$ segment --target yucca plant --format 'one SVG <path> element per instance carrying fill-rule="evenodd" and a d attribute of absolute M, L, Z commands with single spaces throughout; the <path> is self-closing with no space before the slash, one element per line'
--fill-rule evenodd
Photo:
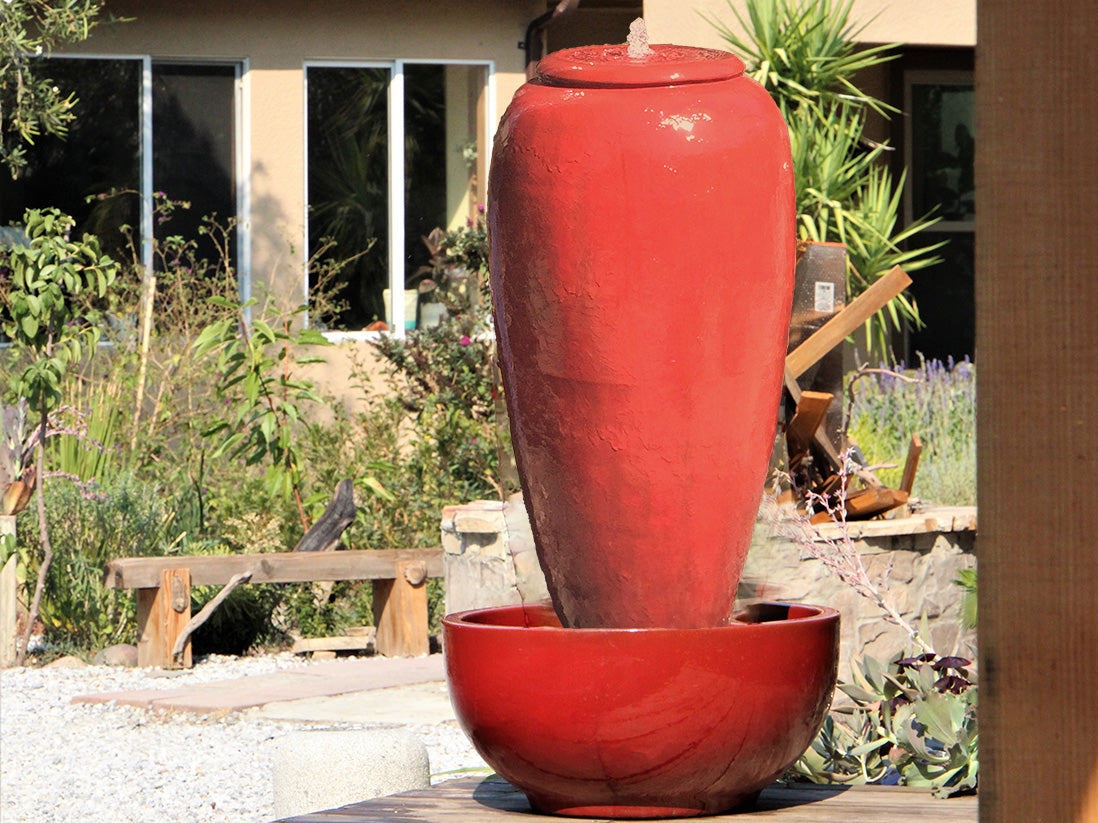
<path fill-rule="evenodd" d="M 889 44 L 862 48 L 855 40 L 864 27 L 850 22 L 851 0 L 746 0 L 746 18 L 729 2 L 732 12 L 746 36 L 716 18 L 709 20 L 729 45 L 745 59 L 748 73 L 769 91 L 789 124 L 797 196 L 798 234 L 803 240 L 843 242 L 848 248 L 847 296 L 852 300 L 895 265 L 902 265 L 909 273 L 938 262 L 932 253 L 941 245 L 915 246 L 908 242 L 936 220 L 927 216 L 898 229 L 904 175 L 895 181 L 884 162 L 889 146 L 866 139 L 863 135 L 867 110 L 886 115 L 896 110 L 861 90 L 854 82 L 856 73 L 882 64 L 896 57 Z M 870 352 L 885 355 L 892 330 L 921 324 L 915 303 L 901 294 L 865 323 Z"/>
<path fill-rule="evenodd" d="M 854 40 L 865 27 L 848 22 L 853 0 L 835 6 L 832 0 L 748 0 L 746 6 L 747 20 L 730 1 L 728 6 L 742 28 L 748 33 L 748 40 L 741 38 L 733 28 L 713 17 L 711 22 L 722 36 L 748 64 L 748 73 L 768 90 L 785 113 L 805 103 L 832 103 L 842 99 L 858 100 L 883 113 L 893 109 L 882 102 L 866 94 L 854 84 L 853 77 L 858 71 L 878 65 L 894 58 L 890 44 L 861 49 Z"/>

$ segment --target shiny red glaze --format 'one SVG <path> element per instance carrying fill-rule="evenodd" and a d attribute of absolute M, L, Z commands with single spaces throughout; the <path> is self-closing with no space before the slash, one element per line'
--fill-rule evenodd
<path fill-rule="evenodd" d="M 729 53 L 658 45 L 652 59 L 631 60 L 619 45 L 558 52 L 542 60 L 539 77 L 515 95 L 497 134 L 489 186 L 492 287 L 505 388 L 522 485 L 549 591 L 565 625 L 577 627 L 701 627 L 727 624 L 754 521 L 773 438 L 787 335 L 794 264 L 793 178 L 786 127 L 766 91 L 742 74 L 742 63 Z"/>
<path fill-rule="evenodd" d="M 836 680 L 839 614 L 830 608 L 765 604 L 741 619 L 723 627 L 696 629 L 562 629 L 550 607 L 502 607 L 452 614 L 442 621 L 450 696 L 461 725 L 487 763 L 526 794 L 535 808 L 553 814 L 632 818 L 685 816 L 720 813 L 752 800 L 759 791 L 782 774 L 810 744 L 823 721 Z"/>

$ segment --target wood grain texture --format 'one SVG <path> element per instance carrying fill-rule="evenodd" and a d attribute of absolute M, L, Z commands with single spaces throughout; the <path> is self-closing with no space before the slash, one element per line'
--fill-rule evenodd
<path fill-rule="evenodd" d="M 977 218 L 978 502 L 980 514 L 980 643 L 981 819 L 989 823 L 1092 823 L 1098 819 L 1098 713 L 1092 709 L 1098 665 L 1098 509 L 1093 498 L 1098 451 L 1098 275 L 1098 111 L 1084 91 L 1098 75 L 1098 21 L 1092 0 L 980 0 L 978 5 L 977 90 Z"/>
<path fill-rule="evenodd" d="M 183 565 L 190 570 L 192 585 L 224 585 L 236 574 L 252 570 L 251 583 L 275 583 L 338 580 L 376 579 L 396 576 L 397 563 L 405 561 L 421 561 L 426 563 L 428 577 L 444 577 L 443 553 L 441 548 L 384 550 L 250 554 L 174 557 L 125 558 L 108 562 L 104 584 L 109 588 L 147 588 L 159 586 L 162 570 Z"/>
<path fill-rule="evenodd" d="M 393 579 L 380 579 L 375 581 L 373 587 L 373 604 L 375 624 L 377 628 L 375 646 L 377 653 L 384 656 L 419 657 L 429 654 L 428 617 L 428 607 L 426 577 L 421 575 L 423 561 L 403 561 L 396 564 L 396 574 Z"/>
<path fill-rule="evenodd" d="M 190 576 L 187 569 L 170 568 L 161 570 L 159 584 L 156 588 L 141 588 L 137 590 L 138 666 L 168 668 L 173 666 L 172 648 L 178 635 L 190 620 Z M 181 664 L 188 669 L 192 664 L 192 650 L 188 642 L 181 657 Z M 173 607 L 173 590 L 178 597 L 180 592 L 185 592 L 185 600 L 180 600 L 181 610 Z"/>
<path fill-rule="evenodd" d="M 746 815 L 733 813 L 702 818 L 709 821 L 779 821 L 783 823 L 927 823 L 976 823 L 978 800 L 973 796 L 940 800 L 925 791 L 891 787 L 845 787 L 775 784 L 763 792 L 755 809 Z M 285 819 L 275 823 L 389 823 L 412 820 L 422 823 L 491 823 L 495 821 L 536 820 L 524 795 L 500 778 L 467 778 L 446 782 L 432 788 L 362 802 L 335 809 Z M 541 818 L 560 820 L 568 818 Z"/>

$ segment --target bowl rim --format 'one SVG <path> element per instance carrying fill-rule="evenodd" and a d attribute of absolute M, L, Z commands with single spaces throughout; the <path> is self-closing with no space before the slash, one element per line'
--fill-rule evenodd
<path fill-rule="evenodd" d="M 469 618 L 482 615 L 519 612 L 531 612 L 555 614 L 551 605 L 542 602 L 530 604 L 515 604 L 477 608 L 447 614 L 442 619 L 443 626 L 452 630 L 499 632 L 530 631 L 545 633 L 564 633 L 581 635 L 604 634 L 630 635 L 635 634 L 729 632 L 751 630 L 764 630 L 766 626 L 782 626 L 837 622 L 841 614 L 836 608 L 822 605 L 775 601 L 760 601 L 736 610 L 731 621 L 726 625 L 689 628 L 667 627 L 621 627 L 567 628 L 557 625 L 527 626 L 480 622 Z M 753 614 L 764 619 L 743 619 Z M 798 614 L 791 616 L 788 611 L 797 610 Z M 785 616 L 780 615 L 781 610 L 785 610 Z"/>

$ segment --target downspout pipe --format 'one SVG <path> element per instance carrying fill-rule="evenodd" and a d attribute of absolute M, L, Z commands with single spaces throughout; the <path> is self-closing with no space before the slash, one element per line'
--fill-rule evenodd
<path fill-rule="evenodd" d="M 554 8 L 537 17 L 528 25 L 524 40 L 519 44 L 519 48 L 524 49 L 526 61 L 526 77 L 529 81 L 534 77 L 538 61 L 544 56 L 544 47 L 542 37 L 543 32 L 552 25 L 575 12 L 578 7 L 580 0 L 560 0 Z"/>

